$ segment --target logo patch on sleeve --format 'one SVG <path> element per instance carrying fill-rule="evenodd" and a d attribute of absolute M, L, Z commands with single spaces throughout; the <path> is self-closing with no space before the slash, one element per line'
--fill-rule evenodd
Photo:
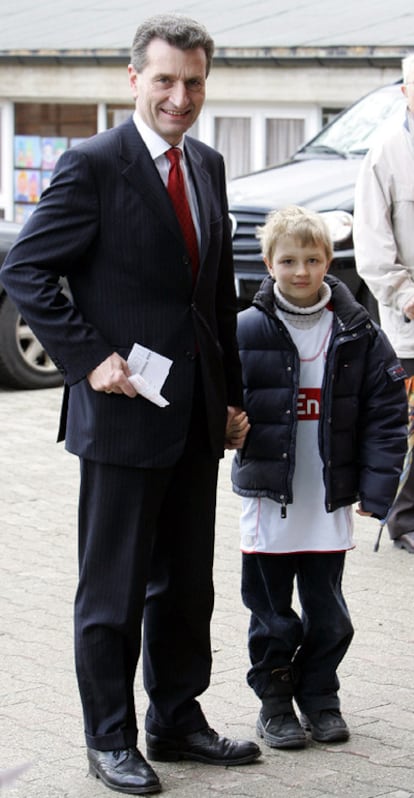
<path fill-rule="evenodd" d="M 391 379 L 391 380 L 396 381 L 408 378 L 405 370 L 401 364 L 397 362 L 392 366 L 387 369 L 387 372 Z"/>

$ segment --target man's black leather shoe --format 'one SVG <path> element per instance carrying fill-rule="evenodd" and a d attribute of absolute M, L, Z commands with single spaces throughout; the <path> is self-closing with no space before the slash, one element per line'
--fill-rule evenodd
<path fill-rule="evenodd" d="M 149 759 L 157 761 L 168 761 L 191 760 L 213 765 L 221 765 L 225 766 L 246 764 L 255 761 L 261 754 L 261 750 L 254 742 L 233 740 L 220 736 L 212 729 L 208 727 L 199 731 L 180 738 L 164 738 L 147 732 L 146 736 L 147 750 L 147 755 Z"/>
<path fill-rule="evenodd" d="M 87 752 L 89 763 L 89 772 L 104 783 L 107 787 L 122 793 L 137 795 L 144 795 L 161 791 L 161 785 L 155 772 L 136 748 L 108 751 L 101 751 L 89 748 Z"/>

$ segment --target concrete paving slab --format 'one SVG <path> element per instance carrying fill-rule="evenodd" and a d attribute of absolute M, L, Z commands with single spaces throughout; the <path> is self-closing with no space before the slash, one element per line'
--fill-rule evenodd
<path fill-rule="evenodd" d="M 76 531 L 78 462 L 55 442 L 61 395 L 60 388 L 41 391 L 0 391 L 1 556 L 0 561 L 0 789 L 11 798 L 98 798 L 112 794 L 97 780 L 88 775 L 79 701 L 73 663 L 72 610 L 76 581 Z M 342 710 L 351 728 L 350 742 L 332 747 L 311 742 L 304 751 L 277 751 L 263 746 L 263 759 L 251 766 L 224 769 L 190 763 L 156 764 L 165 794 L 175 798 L 218 798 L 224 795 L 245 798 L 414 798 L 414 635 L 411 618 L 414 577 L 414 557 L 393 547 L 385 530 L 379 552 L 372 551 L 378 528 L 377 522 L 356 516 L 356 549 L 348 555 L 345 576 L 345 593 L 356 631 L 349 653 L 340 670 Z M 254 739 L 258 702 L 246 682 L 248 614 L 240 599 L 240 561 L 238 527 L 239 500 L 230 489 L 230 456 L 229 452 L 221 465 L 219 481 L 215 570 L 216 603 L 212 627 L 214 662 L 211 685 L 201 702 L 212 726 L 232 736 Z M 1 783 L 7 769 L 29 762 L 31 767 L 10 786 Z M 137 713 L 142 723 L 146 705 L 139 672 L 136 684 Z"/>

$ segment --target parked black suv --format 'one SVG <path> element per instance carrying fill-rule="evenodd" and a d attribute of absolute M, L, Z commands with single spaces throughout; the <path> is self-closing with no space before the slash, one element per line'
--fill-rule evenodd
<path fill-rule="evenodd" d="M 404 119 L 405 105 L 400 82 L 373 91 L 341 113 L 316 136 L 303 146 L 285 163 L 230 181 L 228 187 L 230 214 L 232 224 L 236 287 L 240 307 L 248 306 L 265 273 L 258 241 L 255 236 L 256 225 L 262 225 L 268 212 L 294 203 L 322 213 L 330 228 L 334 243 L 334 258 L 329 271 L 344 281 L 359 301 L 377 318 L 376 302 L 356 271 L 352 237 L 354 196 L 354 187 L 362 159 L 368 150 L 390 125 L 394 126 Z"/>
<path fill-rule="evenodd" d="M 4 288 L 0 284 L 0 386 L 21 389 L 32 389 L 54 387 L 62 384 L 62 376 L 42 346 L 5 292 Z M 13 243 L 20 229 L 20 225 L 10 222 L 0 221 L 0 264 L 2 263 L 9 249 Z"/>

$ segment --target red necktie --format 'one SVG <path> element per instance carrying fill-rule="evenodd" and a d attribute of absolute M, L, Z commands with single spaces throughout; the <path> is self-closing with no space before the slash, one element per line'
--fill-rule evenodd
<path fill-rule="evenodd" d="M 195 282 L 199 264 L 198 242 L 190 208 L 187 198 L 185 187 L 183 174 L 180 163 L 181 151 L 178 147 L 173 147 L 165 152 L 171 164 L 168 176 L 168 182 L 167 189 L 173 204 L 184 238 L 188 252 L 190 256 L 193 278 L 193 282 Z"/>

